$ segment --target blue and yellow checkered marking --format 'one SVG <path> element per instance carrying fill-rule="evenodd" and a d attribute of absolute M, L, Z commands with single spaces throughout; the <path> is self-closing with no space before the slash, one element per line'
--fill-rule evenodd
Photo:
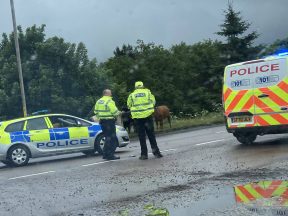
<path fill-rule="evenodd" d="M 12 132 L 10 133 L 10 137 L 11 143 L 20 142 L 30 142 L 30 137 L 28 136 L 29 132 L 30 131 L 20 131 L 18 132 Z"/>
<path fill-rule="evenodd" d="M 49 130 L 50 134 L 50 140 L 61 140 L 70 139 L 69 132 L 68 128 L 53 128 L 55 129 L 51 129 Z"/>
<path fill-rule="evenodd" d="M 73 134 L 75 133 L 74 131 L 71 137 L 71 130 L 69 133 L 69 128 L 55 128 L 53 129 L 49 129 L 49 133 L 50 139 L 51 141 L 58 140 L 67 140 L 72 138 L 78 135 L 79 134 Z M 32 141 L 29 135 L 31 135 L 31 133 L 30 132 L 26 130 L 27 131 L 23 131 L 13 132 L 9 133 L 8 137 L 6 138 L 10 139 L 10 142 L 8 143 L 22 142 L 28 143 Z M 90 137 L 94 137 L 102 130 L 100 125 L 92 125 L 87 128 L 88 134 L 87 138 Z M 82 128 L 82 131 L 78 131 L 80 132 L 79 135 L 84 135 L 86 132 L 83 134 L 82 134 L 84 128 Z M 7 142 L 9 141 L 9 140 L 7 140 Z"/>
<path fill-rule="evenodd" d="M 93 126 L 89 126 L 88 129 L 89 133 L 89 137 L 95 137 L 98 132 L 102 130 L 100 125 L 91 125 Z"/>

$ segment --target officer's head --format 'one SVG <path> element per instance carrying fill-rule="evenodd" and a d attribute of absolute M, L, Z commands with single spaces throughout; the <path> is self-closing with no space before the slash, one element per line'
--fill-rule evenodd
<path fill-rule="evenodd" d="M 135 83 L 135 89 L 145 88 L 144 87 L 144 85 L 142 81 L 138 81 L 136 82 Z"/>
<path fill-rule="evenodd" d="M 112 93 L 110 89 L 105 89 L 103 92 L 103 96 L 112 96 Z"/>

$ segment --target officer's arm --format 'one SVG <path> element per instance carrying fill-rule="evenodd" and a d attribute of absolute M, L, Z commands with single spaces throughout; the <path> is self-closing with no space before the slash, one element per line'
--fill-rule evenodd
<path fill-rule="evenodd" d="M 108 106 L 110 111 L 112 115 L 116 117 L 117 116 L 121 113 L 116 106 L 114 101 L 110 101 L 107 105 Z"/>
<path fill-rule="evenodd" d="M 127 106 L 130 110 L 132 106 L 132 99 L 130 94 L 127 100 Z"/>
<path fill-rule="evenodd" d="M 97 102 L 94 107 L 94 113 L 98 119 L 99 115 L 97 114 L 99 114 L 97 110 L 98 110 L 98 107 Z"/>

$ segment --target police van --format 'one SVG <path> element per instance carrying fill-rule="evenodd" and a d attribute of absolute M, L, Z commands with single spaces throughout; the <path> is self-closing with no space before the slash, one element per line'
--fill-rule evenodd
<path fill-rule="evenodd" d="M 227 131 L 235 136 L 240 143 L 245 144 L 249 144 L 253 143 L 258 135 L 281 133 L 288 132 L 288 53 L 284 53 L 256 60 L 229 65 L 225 68 L 224 77 L 223 92 L 222 96 L 224 109 L 224 114 L 226 123 Z"/>
<path fill-rule="evenodd" d="M 52 155 L 80 152 L 88 155 L 92 155 L 96 152 L 102 154 L 102 150 L 105 139 L 99 124 L 82 119 L 74 116 L 62 114 L 47 114 L 45 115 L 39 115 L 7 121 L 0 122 L 0 161 L 5 164 L 16 166 L 22 166 L 27 164 L 30 158 L 42 157 Z M 116 126 L 116 133 L 118 140 L 118 147 L 123 147 L 129 144 L 129 137 L 127 132 L 122 126 Z"/>

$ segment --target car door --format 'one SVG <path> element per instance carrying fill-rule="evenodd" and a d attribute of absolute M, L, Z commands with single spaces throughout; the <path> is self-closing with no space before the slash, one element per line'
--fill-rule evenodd
<path fill-rule="evenodd" d="M 37 118 L 29 119 L 25 122 L 24 129 L 25 130 L 29 132 L 30 133 L 26 135 L 30 137 L 30 142 L 34 147 L 37 151 L 44 153 L 47 152 L 56 151 L 57 149 L 57 143 L 56 143 L 52 141 L 51 143 L 49 128 L 47 123 L 44 117 L 39 117 Z"/>
<path fill-rule="evenodd" d="M 255 113 L 254 100 L 254 74 L 249 71 L 249 66 L 241 63 L 242 64 L 237 64 L 226 67 L 224 76 L 223 95 L 223 100 L 225 112 L 225 116 L 227 117 L 228 121 L 228 127 L 246 127 L 251 126 L 255 124 L 254 113 Z"/>
<path fill-rule="evenodd" d="M 63 151 L 88 149 L 91 148 L 90 141 L 89 143 L 89 138 L 88 127 L 81 124 L 78 120 L 78 119 L 70 116 L 60 115 L 56 115 L 54 116 L 49 116 L 49 120 L 50 120 L 53 127 L 51 130 L 52 134 L 52 139 L 56 141 L 58 145 L 58 150 Z"/>
<path fill-rule="evenodd" d="M 257 126 L 264 126 L 277 125 L 288 124 L 287 116 L 288 108 L 288 97 L 287 82 L 288 78 L 287 71 L 287 58 L 279 58 L 277 59 L 270 59 L 264 61 L 256 64 L 255 66 L 258 72 L 255 76 L 254 83 L 255 88 L 254 92 L 255 98 L 255 113 L 257 117 Z"/>

